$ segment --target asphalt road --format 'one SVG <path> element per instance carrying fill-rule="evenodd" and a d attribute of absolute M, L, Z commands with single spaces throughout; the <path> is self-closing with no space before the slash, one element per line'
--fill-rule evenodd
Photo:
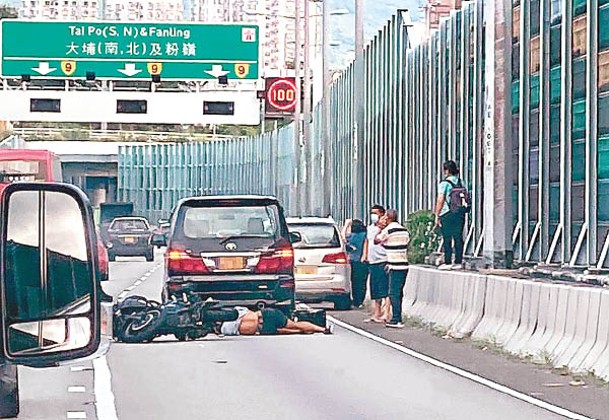
<path fill-rule="evenodd" d="M 109 418 L 114 409 L 119 419 L 385 419 L 555 419 L 556 415 L 430 365 L 349 331 L 338 328 L 333 336 L 251 337 L 209 338 L 195 342 L 182 343 L 168 339 L 143 345 L 113 344 L 107 356 L 108 376 L 86 361 L 77 372 L 66 368 L 43 370 L 21 369 L 22 415 L 23 419 Z M 158 299 L 163 272 L 160 257 L 158 262 L 121 261 L 111 264 L 111 280 L 103 285 L 106 292 L 114 296 L 136 294 Z M 78 385 L 85 391 L 77 394 L 67 392 L 68 386 Z"/>

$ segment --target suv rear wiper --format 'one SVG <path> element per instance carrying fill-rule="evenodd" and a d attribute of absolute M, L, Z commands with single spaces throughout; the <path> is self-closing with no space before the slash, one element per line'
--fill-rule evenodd
<path fill-rule="evenodd" d="M 259 234 L 244 234 L 240 235 L 232 235 L 225 238 L 220 241 L 221 246 L 222 245 L 229 241 L 234 239 L 245 238 L 271 238 L 270 236 Z"/>

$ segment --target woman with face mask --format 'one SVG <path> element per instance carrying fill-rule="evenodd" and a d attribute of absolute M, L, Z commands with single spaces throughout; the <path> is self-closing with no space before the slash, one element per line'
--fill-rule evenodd
<path fill-rule="evenodd" d="M 371 208 L 370 217 L 371 224 L 367 227 L 367 237 L 364 243 L 364 251 L 362 257 L 362 262 L 368 263 L 370 278 L 370 294 L 374 304 L 374 311 L 371 318 L 373 322 L 383 323 L 389 320 L 390 316 L 389 311 L 390 305 L 387 304 L 389 283 L 386 271 L 387 256 L 385 250 L 381 244 L 375 244 L 374 240 L 384 227 L 385 208 L 379 205 L 375 205 Z"/>

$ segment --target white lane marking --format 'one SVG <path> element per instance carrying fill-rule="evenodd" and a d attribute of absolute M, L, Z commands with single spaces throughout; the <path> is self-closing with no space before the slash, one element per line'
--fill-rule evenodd
<path fill-rule="evenodd" d="M 111 374 L 105 355 L 93 361 L 94 371 L 94 381 L 95 403 L 98 418 L 104 420 L 118 420 L 114 395 L 112 391 Z"/>
<path fill-rule="evenodd" d="M 464 370 L 417 352 L 401 345 L 397 344 L 339 320 L 329 315 L 328 320 L 338 326 L 379 343 L 432 365 L 448 371 L 462 377 L 470 380 L 507 395 L 564 417 L 577 420 L 593 420 L 592 418 L 581 415 L 535 398 Z"/>
<path fill-rule="evenodd" d="M 68 389 L 68 393 L 85 393 L 86 391 L 86 390 L 85 386 L 69 386 Z"/>
<path fill-rule="evenodd" d="M 68 411 L 67 414 L 67 419 L 87 419 L 86 412 L 80 411 Z"/>
<path fill-rule="evenodd" d="M 137 287 L 141 285 L 144 282 L 152 275 L 154 271 L 161 267 L 162 263 L 159 263 L 158 265 L 148 272 L 143 275 L 138 279 L 131 285 L 123 290 L 118 296 L 118 300 L 122 300 L 132 291 Z"/>

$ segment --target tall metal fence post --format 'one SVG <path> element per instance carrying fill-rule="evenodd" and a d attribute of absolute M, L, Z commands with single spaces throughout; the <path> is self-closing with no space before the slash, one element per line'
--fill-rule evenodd
<path fill-rule="evenodd" d="M 485 117 L 484 152 L 484 221 L 485 237 L 483 251 L 485 263 L 494 268 L 511 267 L 513 260 L 513 253 L 511 241 L 512 225 L 512 167 L 511 88 L 512 76 L 511 72 L 512 16 L 512 2 L 507 0 L 484 0 L 484 16 L 486 36 Z"/>
<path fill-rule="evenodd" d="M 353 201 L 354 205 L 354 216 L 363 219 L 364 215 L 364 199 L 365 189 L 364 185 L 365 179 L 364 128 L 364 91 L 365 69 L 363 59 L 363 51 L 364 31 L 363 27 L 364 15 L 363 0 L 356 0 L 355 15 L 355 60 L 354 97 L 355 101 L 354 108 L 355 115 L 354 122 L 354 128 L 356 152 L 355 171 L 355 184 Z"/>

